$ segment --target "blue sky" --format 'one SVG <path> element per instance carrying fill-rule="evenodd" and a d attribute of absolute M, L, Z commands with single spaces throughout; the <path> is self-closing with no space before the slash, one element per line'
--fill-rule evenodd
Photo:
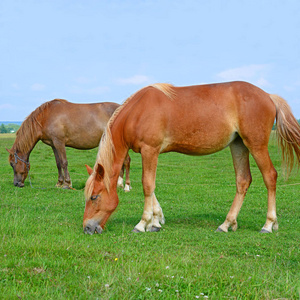
<path fill-rule="evenodd" d="M 288 101 L 296 117 L 300 119 L 300 1 L 254 0 L 218 0 L 214 1 L 190 0 L 143 0 L 110 0 L 0 0 L 0 121 L 21 121 L 42 103 L 57 98 L 63 98 L 73 102 L 82 103 L 110 101 L 120 103 L 137 90 L 147 85 L 158 82 L 167 82 L 178 86 L 238 80 L 246 80 L 262 88 L 267 92 L 279 94 Z"/>

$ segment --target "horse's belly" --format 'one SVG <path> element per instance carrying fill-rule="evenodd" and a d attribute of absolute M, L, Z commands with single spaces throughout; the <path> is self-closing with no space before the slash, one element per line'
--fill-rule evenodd
<path fill-rule="evenodd" d="M 84 150 L 92 149 L 99 146 L 100 138 L 98 137 L 94 137 L 96 138 L 86 138 L 70 139 L 66 141 L 65 145 L 72 148 Z"/>
<path fill-rule="evenodd" d="M 225 135 L 207 135 L 205 136 L 201 135 L 187 136 L 186 138 L 182 138 L 178 139 L 178 138 L 171 137 L 166 138 L 161 148 L 161 153 L 166 152 L 177 152 L 189 155 L 206 155 L 214 153 L 222 150 L 228 146 L 237 136 L 237 132 L 233 132 L 233 133 Z"/>

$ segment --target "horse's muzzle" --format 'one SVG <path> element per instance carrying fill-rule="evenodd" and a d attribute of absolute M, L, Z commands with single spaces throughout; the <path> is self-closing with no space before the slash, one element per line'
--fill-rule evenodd
<path fill-rule="evenodd" d="M 20 182 L 14 182 L 14 185 L 17 187 L 22 187 L 20 188 L 24 187 L 24 183 Z"/>
<path fill-rule="evenodd" d="M 95 221 L 93 220 L 89 220 L 85 226 L 84 229 L 84 233 L 87 234 L 91 235 L 95 233 L 95 232 L 101 234 L 103 230 L 101 226 Z"/>

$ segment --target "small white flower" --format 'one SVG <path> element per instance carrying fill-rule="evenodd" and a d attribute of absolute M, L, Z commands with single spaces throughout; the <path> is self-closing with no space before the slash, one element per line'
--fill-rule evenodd
<path fill-rule="evenodd" d="M 90 276 L 87 276 L 88 279 L 90 279 Z"/>
<path fill-rule="evenodd" d="M 162 292 L 162 290 L 160 289 L 157 291 Z"/>
<path fill-rule="evenodd" d="M 149 291 L 152 289 L 148 287 L 147 288 L 146 286 L 146 290 Z"/>
<path fill-rule="evenodd" d="M 105 284 L 105 288 L 109 288 L 109 284 Z"/>
<path fill-rule="evenodd" d="M 197 295 L 196 297 L 197 299 L 201 297 Z"/>
<path fill-rule="evenodd" d="M 204 298 L 208 298 L 208 296 L 204 296 Z"/>
<path fill-rule="evenodd" d="M 159 283 L 156 283 L 156 287 L 159 287 Z"/>
<path fill-rule="evenodd" d="M 180 292 L 178 291 L 180 290 L 175 290 L 176 293 Z"/>
<path fill-rule="evenodd" d="M 230 276 L 231 279 L 235 277 L 234 276 Z"/>
<path fill-rule="evenodd" d="M 200 293 L 201 296 L 204 296 L 204 293 Z"/>
<path fill-rule="evenodd" d="M 166 266 L 166 269 L 169 269 L 169 266 Z"/>

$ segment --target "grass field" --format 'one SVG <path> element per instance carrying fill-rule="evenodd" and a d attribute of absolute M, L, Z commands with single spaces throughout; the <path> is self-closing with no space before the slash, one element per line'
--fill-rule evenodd
<path fill-rule="evenodd" d="M 57 173 L 54 156 L 50 147 L 38 142 L 30 157 L 32 189 L 27 178 L 24 189 L 13 187 L 13 172 L 7 161 L 8 155 L 4 147 L 10 148 L 15 140 L 13 135 L 0 135 L 0 206 L 1 210 L 0 225 L 0 299 L 219 299 L 300 299 L 300 173 L 294 172 L 288 181 L 283 180 L 280 164 L 280 155 L 274 142 L 270 142 L 270 153 L 275 166 L 279 173 L 277 196 L 277 210 L 280 230 L 271 234 L 258 233 L 265 222 L 267 207 L 266 190 L 256 164 L 251 160 L 253 181 L 238 218 L 239 229 L 235 232 L 215 233 L 216 228 L 223 222 L 230 207 L 235 193 L 235 178 L 229 148 L 212 156 L 191 157 L 173 153 L 160 155 L 156 185 L 156 195 L 164 212 L 166 223 L 159 233 L 137 234 L 130 232 L 140 219 L 143 209 L 143 198 L 141 180 L 141 156 L 130 151 L 132 190 L 129 194 L 119 190 L 120 205 L 109 221 L 102 235 L 84 235 L 82 228 L 84 205 L 83 190 L 87 176 L 84 164 L 94 165 L 97 149 L 86 151 L 68 149 L 69 169 L 75 190 L 66 190 L 54 188 L 57 181 Z"/>

